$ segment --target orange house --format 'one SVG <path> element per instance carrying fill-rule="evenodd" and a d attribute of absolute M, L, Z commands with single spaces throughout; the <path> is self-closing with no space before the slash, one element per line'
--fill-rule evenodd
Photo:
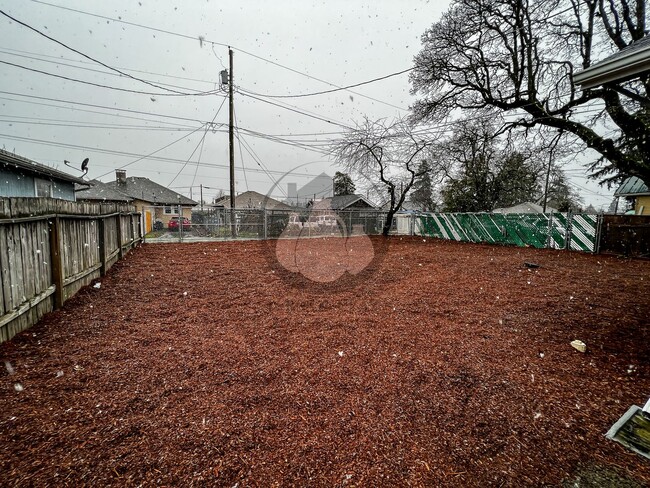
<path fill-rule="evenodd" d="M 135 206 L 137 211 L 142 214 L 142 224 L 145 233 L 152 232 L 156 221 L 160 222 L 163 228 L 167 228 L 168 223 L 171 218 L 180 214 L 191 220 L 192 210 L 198 203 L 147 178 L 141 177 L 127 177 L 125 170 L 116 170 L 116 181 L 106 183 L 100 182 L 93 182 L 93 186 L 88 189 L 77 191 L 76 196 L 78 201 L 111 202 L 122 202 L 126 201 Z"/>

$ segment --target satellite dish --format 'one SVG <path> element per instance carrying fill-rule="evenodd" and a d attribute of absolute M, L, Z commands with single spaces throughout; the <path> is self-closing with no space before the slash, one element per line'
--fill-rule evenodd
<path fill-rule="evenodd" d="M 81 165 L 81 169 L 80 170 L 71 164 L 68 160 L 64 160 L 64 164 L 69 167 L 81 172 L 83 173 L 82 177 L 86 175 L 88 171 L 88 168 L 89 158 L 85 158 L 82 163 Z"/>

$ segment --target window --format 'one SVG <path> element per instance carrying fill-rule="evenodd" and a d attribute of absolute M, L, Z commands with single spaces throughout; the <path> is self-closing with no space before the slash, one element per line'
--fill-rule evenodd
<path fill-rule="evenodd" d="M 179 213 L 178 210 L 178 206 L 174 205 L 170 206 L 165 206 L 164 209 L 164 213 L 167 215 L 176 215 Z"/>
<path fill-rule="evenodd" d="M 36 197 L 47 197 L 52 198 L 53 194 L 53 183 L 50 181 L 38 178 L 35 178 L 35 193 Z"/>

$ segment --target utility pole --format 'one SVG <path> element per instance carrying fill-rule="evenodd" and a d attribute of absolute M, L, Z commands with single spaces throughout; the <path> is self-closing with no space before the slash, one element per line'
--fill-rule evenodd
<path fill-rule="evenodd" d="M 229 128 L 229 144 L 230 166 L 230 183 L 231 231 L 232 237 L 235 238 L 237 233 L 236 229 L 235 214 L 235 187 L 234 164 L 234 111 L 233 88 L 233 51 L 229 46 Z"/>
<path fill-rule="evenodd" d="M 203 186 L 204 185 L 200 184 L 200 199 L 201 211 L 203 211 Z"/>

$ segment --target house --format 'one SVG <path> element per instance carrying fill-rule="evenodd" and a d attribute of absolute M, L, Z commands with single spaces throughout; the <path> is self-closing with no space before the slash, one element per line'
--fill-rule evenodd
<path fill-rule="evenodd" d="M 615 192 L 613 197 L 618 198 L 623 197 L 633 204 L 634 214 L 639 215 L 650 215 L 650 190 L 646 184 L 642 180 L 637 177 L 630 177 L 623 181 L 623 182 Z"/>
<path fill-rule="evenodd" d="M 310 182 L 298 189 L 296 183 L 288 183 L 287 203 L 294 206 L 305 206 L 310 202 L 333 196 L 333 178 L 325 173 L 321 173 L 321 174 L 312 179 Z"/>
<path fill-rule="evenodd" d="M 359 210 L 374 210 L 377 208 L 361 195 L 355 194 L 350 195 L 341 195 L 324 198 L 318 201 L 316 201 L 312 207 L 313 210 L 332 210 L 336 211 Z"/>
<path fill-rule="evenodd" d="M 636 78 L 643 74 L 650 72 L 650 34 L 635 41 L 623 49 L 582 71 L 575 74 L 573 78 L 574 83 L 581 85 L 582 89 L 592 88 L 609 83 L 619 82 Z M 619 196 L 633 201 L 635 215 L 650 215 L 650 193 L 647 186 L 638 177 L 629 177 L 621 185 L 615 193 L 614 207 L 617 207 Z"/>
<path fill-rule="evenodd" d="M 545 212 L 542 206 L 538 204 L 530 202 L 524 202 L 510 207 L 498 208 L 494 209 L 491 213 L 510 214 L 532 214 L 536 213 L 540 214 Z M 547 205 L 546 208 L 546 213 L 556 213 L 559 211 L 557 209 Z"/>
<path fill-rule="evenodd" d="M 337 220 L 345 223 L 346 232 L 350 235 L 362 233 L 367 234 L 374 234 L 381 226 L 380 221 L 383 221 L 384 217 L 373 204 L 361 195 L 355 194 L 349 195 L 341 195 L 325 198 L 314 203 L 309 210 L 310 220 L 315 220 L 319 222 L 319 225 L 327 225 L 328 221 L 334 222 Z M 336 214 L 335 220 L 330 219 Z"/>
<path fill-rule="evenodd" d="M 247 191 L 240 194 L 235 197 L 235 209 L 255 209 L 278 210 L 288 210 L 293 208 L 284 203 L 264 195 L 255 191 Z M 216 208 L 230 208 L 231 204 L 229 194 L 218 199 L 209 207 Z"/>
<path fill-rule="evenodd" d="M 399 208 L 398 212 L 402 213 L 406 213 L 423 212 L 422 205 L 411 201 L 406 199 Z M 382 211 L 388 212 L 390 208 L 390 201 L 391 200 L 387 201 L 380 207 Z"/>
<path fill-rule="evenodd" d="M 618 82 L 634 78 L 645 72 L 650 71 L 650 36 L 645 36 L 619 51 L 586 69 L 575 74 L 573 78 L 574 83 L 581 85 L 582 90 L 613 82 Z"/>
<path fill-rule="evenodd" d="M 180 212 L 185 217 L 191 219 L 192 208 L 198 203 L 176 192 L 143 177 L 127 177 L 125 170 L 116 170 L 116 181 L 105 183 L 98 183 L 88 190 L 77 191 L 77 199 L 85 201 L 113 201 L 121 195 L 125 198 L 130 199 L 130 203 L 136 207 L 136 211 L 142 213 L 143 225 L 146 234 L 153 229 L 153 223 L 157 221 L 161 222 L 163 226 L 167 227 L 169 220 L 174 216 L 178 216 Z"/>
<path fill-rule="evenodd" d="M 102 203 L 131 203 L 134 199 L 123 193 L 113 187 L 108 183 L 104 183 L 98 180 L 90 180 L 89 182 L 92 186 L 88 187 L 87 185 L 75 185 L 75 190 L 77 193 L 77 200 L 82 201 Z"/>
<path fill-rule="evenodd" d="M 88 182 L 82 179 L 14 154 L 4 150 L 0 150 L 0 197 L 45 197 L 75 201 L 75 184 L 88 186 Z"/>

